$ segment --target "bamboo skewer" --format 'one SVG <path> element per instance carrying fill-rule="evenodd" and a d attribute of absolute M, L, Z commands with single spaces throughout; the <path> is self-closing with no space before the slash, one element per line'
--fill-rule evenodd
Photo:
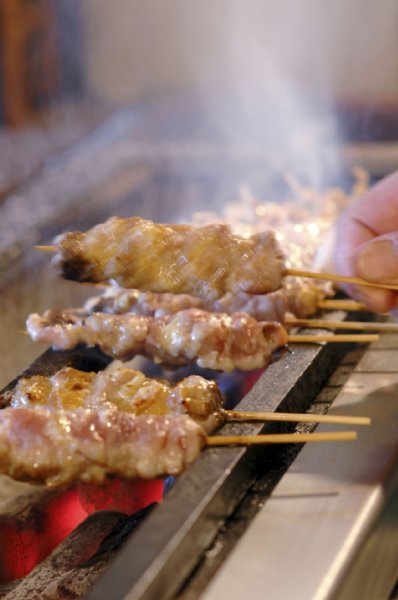
<path fill-rule="evenodd" d="M 325 423 L 351 425 L 370 425 L 372 420 L 368 417 L 324 414 L 298 413 L 263 412 L 258 412 L 238 411 L 228 410 L 224 412 L 227 416 L 228 420 L 251 421 L 268 421 L 291 422 L 320 423 Z"/>
<path fill-rule="evenodd" d="M 319 343 L 323 342 L 342 343 L 371 343 L 379 340 L 380 336 L 377 334 L 307 334 L 298 334 L 296 335 L 288 335 L 288 343 Z"/>
<path fill-rule="evenodd" d="M 42 252 L 53 253 L 55 253 L 57 250 L 56 246 L 50 245 L 34 245 L 33 248 Z"/>
<path fill-rule="evenodd" d="M 398 324 L 396 323 L 349 321 L 333 321 L 314 319 L 303 319 L 291 317 L 286 318 L 286 325 L 294 327 L 304 327 L 324 329 L 347 329 L 365 331 L 388 332 L 398 332 Z"/>
<path fill-rule="evenodd" d="M 346 276 L 330 273 L 321 273 L 297 269 L 286 269 L 284 274 L 297 277 L 305 277 L 329 281 L 350 283 L 356 285 L 386 289 L 398 291 L 398 284 L 370 282 L 361 278 L 357 277 Z"/>
<path fill-rule="evenodd" d="M 362 303 L 354 300 L 348 299 L 326 299 L 318 301 L 318 308 L 321 309 L 333 310 L 356 311 L 365 311 L 369 312 L 369 307 Z"/>
<path fill-rule="evenodd" d="M 218 436 L 208 436 L 206 439 L 206 446 L 252 445 L 275 444 L 295 443 L 314 442 L 341 441 L 352 441 L 357 439 L 357 435 L 355 431 L 341 432 L 301 433 L 285 434 L 244 435 Z"/>

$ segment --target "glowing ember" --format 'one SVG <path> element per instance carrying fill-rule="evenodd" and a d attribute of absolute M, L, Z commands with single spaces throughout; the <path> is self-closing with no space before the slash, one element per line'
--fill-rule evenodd
<path fill-rule="evenodd" d="M 2 557 L 0 568 L 0 585 L 26 576 L 39 563 L 81 523 L 91 514 L 100 510 L 108 510 L 117 511 L 131 515 L 148 506 L 162 501 L 164 488 L 163 480 L 144 481 L 136 480 L 128 482 L 115 479 L 107 481 L 104 486 L 96 486 L 85 484 L 80 484 L 71 488 L 50 496 L 27 518 L 4 517 L 0 529 L 0 550 Z M 89 558 L 94 550 L 88 542 L 87 547 L 87 558 Z"/>

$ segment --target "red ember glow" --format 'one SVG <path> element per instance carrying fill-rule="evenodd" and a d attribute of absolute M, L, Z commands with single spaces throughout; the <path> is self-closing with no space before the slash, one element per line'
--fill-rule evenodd
<path fill-rule="evenodd" d="M 251 390 L 254 385 L 258 380 L 263 373 L 265 369 L 256 369 L 258 370 L 254 370 L 246 375 L 244 381 L 243 392 L 242 397 L 243 397 Z"/>
<path fill-rule="evenodd" d="M 32 518 L 5 517 L 0 525 L 0 550 L 2 557 L 0 568 L 0 584 L 26 576 L 39 563 L 81 523 L 91 514 L 100 510 L 119 511 L 130 515 L 155 502 L 162 502 L 164 487 L 163 480 L 144 481 L 136 480 L 128 482 L 115 479 L 107 481 L 102 487 L 89 484 L 78 484 L 71 488 L 50 496 L 32 513 Z M 87 560 L 97 548 L 92 548 L 87 544 Z"/>

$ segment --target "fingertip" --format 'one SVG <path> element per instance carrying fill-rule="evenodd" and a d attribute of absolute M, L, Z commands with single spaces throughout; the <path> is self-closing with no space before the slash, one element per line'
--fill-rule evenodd
<path fill-rule="evenodd" d="M 381 313 L 387 313 L 393 309 L 398 303 L 398 295 L 391 290 L 376 289 L 367 287 L 357 286 L 351 286 L 348 292 L 354 299 L 367 305 L 371 311 Z"/>
<path fill-rule="evenodd" d="M 370 240 L 358 248 L 356 259 L 356 270 L 359 276 L 369 281 L 395 281 L 398 277 L 398 247 L 397 232 L 388 236 L 383 236 Z"/>

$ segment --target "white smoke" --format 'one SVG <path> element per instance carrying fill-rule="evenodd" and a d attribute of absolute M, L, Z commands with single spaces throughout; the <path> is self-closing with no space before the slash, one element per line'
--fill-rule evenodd
<path fill-rule="evenodd" d="M 194 92 L 204 110 L 205 117 L 194 132 L 200 137 L 212 128 L 222 135 L 224 141 L 233 144 L 256 144 L 266 149 L 275 163 L 305 172 L 308 184 L 319 185 L 326 172 L 329 180 L 337 180 L 339 132 L 334 116 L 334 108 L 348 102 L 355 105 L 377 104 L 398 99 L 398 2 L 391 0 L 365 3 L 361 0 L 236 0 L 145 0 L 85 0 L 88 87 L 98 94 L 118 101 L 131 102 L 182 91 L 188 94 Z"/>
<path fill-rule="evenodd" d="M 217 1 L 213 7 L 200 5 L 203 12 L 180 12 L 177 26 L 178 42 L 183 50 L 190 85 L 199 99 L 211 124 L 220 130 L 225 140 L 233 144 L 254 144 L 268 150 L 271 165 L 299 171 L 312 186 L 322 184 L 325 171 L 335 176 L 339 164 L 336 148 L 339 136 L 332 109 L 333 99 L 330 73 L 324 69 L 326 49 L 322 44 L 322 33 L 318 30 L 314 36 L 312 28 L 321 12 L 320 4 L 308 0 L 299 2 L 295 0 L 263 2 L 259 0 L 233 1 Z M 203 45 L 199 47 L 198 39 L 190 40 L 186 33 L 193 30 L 203 33 Z"/>

